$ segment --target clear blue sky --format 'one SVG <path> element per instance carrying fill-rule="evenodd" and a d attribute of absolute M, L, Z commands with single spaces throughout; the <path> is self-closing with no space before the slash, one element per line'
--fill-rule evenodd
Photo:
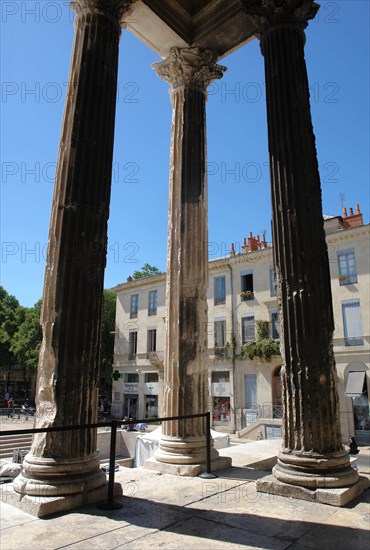
<path fill-rule="evenodd" d="M 1 169 L 1 284 L 24 305 L 31 306 L 41 297 L 53 184 L 73 36 L 73 13 L 66 0 L 2 1 L 1 6 Z M 148 262 L 164 270 L 166 265 L 168 178 L 171 110 L 167 84 L 157 77 L 150 65 L 160 59 L 127 31 L 123 31 L 120 47 L 119 85 L 108 251 L 105 287 L 110 287 L 126 280 L 127 276 Z M 341 214 L 341 194 L 347 208 L 360 204 L 365 223 L 369 222 L 369 0 L 322 1 L 317 21 L 311 22 L 307 30 L 306 56 L 311 92 L 312 113 L 321 175 L 324 214 Z M 252 231 L 255 235 L 267 230 L 267 239 L 271 240 L 271 219 L 263 58 L 255 40 L 219 62 L 229 68 L 224 78 L 211 86 L 207 108 L 209 181 L 209 251 L 212 258 L 228 254 L 231 242 L 239 242 Z"/>

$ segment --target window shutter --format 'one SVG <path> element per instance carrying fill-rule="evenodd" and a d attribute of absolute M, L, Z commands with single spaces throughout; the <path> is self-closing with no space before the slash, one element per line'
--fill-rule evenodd
<path fill-rule="evenodd" d="M 346 341 L 346 345 L 361 345 L 363 341 L 362 327 L 360 309 L 360 300 L 349 300 L 351 301 L 342 302 L 342 308 L 344 329 L 344 333 Z"/>

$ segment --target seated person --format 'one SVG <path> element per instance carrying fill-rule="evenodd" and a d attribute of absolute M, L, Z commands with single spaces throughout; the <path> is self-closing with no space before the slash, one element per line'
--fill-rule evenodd
<path fill-rule="evenodd" d="M 357 455 L 359 452 L 359 450 L 356 442 L 354 437 L 350 437 L 349 444 L 348 443 L 349 447 L 348 452 L 350 455 Z"/>

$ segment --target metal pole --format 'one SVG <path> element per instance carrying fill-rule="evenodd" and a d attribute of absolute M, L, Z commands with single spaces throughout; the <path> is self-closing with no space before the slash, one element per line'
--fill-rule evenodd
<path fill-rule="evenodd" d="M 207 461 L 207 473 L 211 473 L 211 437 L 210 428 L 210 412 L 208 411 L 206 415 L 206 441 Z"/>
<path fill-rule="evenodd" d="M 205 414 L 206 424 L 206 472 L 203 472 L 198 476 L 204 479 L 211 479 L 219 477 L 211 471 L 211 430 L 210 413 L 209 411 Z"/>
<path fill-rule="evenodd" d="M 116 445 L 117 427 L 117 421 L 112 419 L 111 424 L 110 454 L 109 470 L 108 489 L 108 495 L 107 502 L 99 503 L 98 507 L 102 509 L 109 510 L 122 508 L 123 504 L 114 500 L 114 488 L 115 466 Z"/>

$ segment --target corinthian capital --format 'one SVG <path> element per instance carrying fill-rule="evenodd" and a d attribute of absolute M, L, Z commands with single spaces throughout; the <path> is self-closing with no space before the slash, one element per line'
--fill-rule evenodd
<path fill-rule="evenodd" d="M 133 5 L 136 0 L 76 0 L 70 3 L 76 14 L 78 14 L 84 11 L 96 11 L 108 14 L 116 19 L 120 22 L 127 16 L 130 15 L 133 7 Z"/>
<path fill-rule="evenodd" d="M 303 30 L 307 27 L 308 21 L 314 18 L 320 6 L 312 0 L 240 0 L 245 11 L 257 28 L 258 35 L 262 35 L 266 31 L 275 26 L 285 24 L 289 24 L 297 26 Z"/>
<path fill-rule="evenodd" d="M 182 86 L 187 86 L 200 88 L 205 91 L 209 84 L 213 81 L 222 77 L 227 68 L 216 63 L 215 57 L 212 51 L 208 49 L 203 50 L 197 47 L 191 48 L 174 48 L 170 49 L 170 56 L 163 61 L 155 63 L 152 65 L 158 75 L 171 85 L 173 89 Z"/>

